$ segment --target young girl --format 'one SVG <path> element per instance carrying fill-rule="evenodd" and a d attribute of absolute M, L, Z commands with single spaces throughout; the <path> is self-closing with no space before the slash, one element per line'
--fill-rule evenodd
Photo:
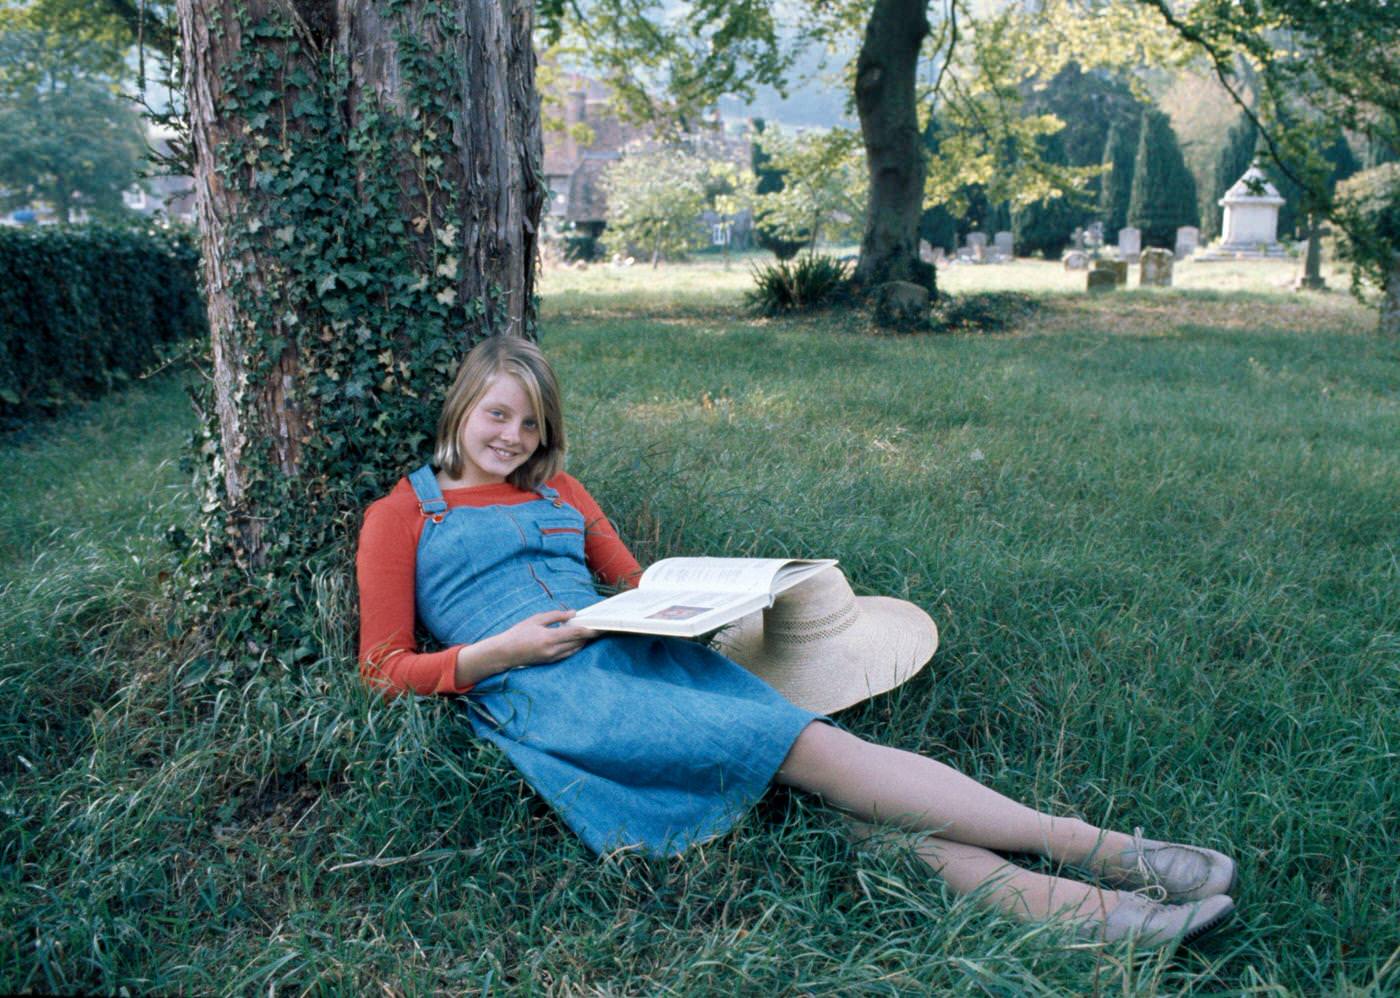
<path fill-rule="evenodd" d="M 634 584 L 640 568 L 584 486 L 562 471 L 565 443 L 559 391 L 551 367 L 533 343 L 500 335 L 471 350 L 448 393 L 438 426 L 434 463 L 412 473 L 366 512 L 357 559 L 361 604 L 361 671 L 367 682 L 386 691 L 469 695 L 473 729 L 502 749 L 527 780 L 596 853 L 629 846 L 652 855 L 671 855 L 727 829 L 775 781 L 815 794 L 855 818 L 862 836 L 881 826 L 918 834 L 916 853 L 958 893 L 974 890 L 1015 918 L 1064 921 L 1084 937 L 1111 940 L 1132 936 L 1150 947 L 1202 934 L 1231 914 L 1235 863 L 1214 850 L 1157 842 L 1032 810 L 931 759 L 864 741 L 788 701 L 748 670 L 697 643 L 660 637 L 600 634 L 570 622 L 576 610 L 598 601 L 593 578 L 615 585 Z M 1008 864 L 998 853 L 1031 853 L 1085 869 L 1118 888 L 1151 889 L 1157 899 L 1030 871 Z M 425 654 L 415 647 L 415 618 L 446 648 Z"/>

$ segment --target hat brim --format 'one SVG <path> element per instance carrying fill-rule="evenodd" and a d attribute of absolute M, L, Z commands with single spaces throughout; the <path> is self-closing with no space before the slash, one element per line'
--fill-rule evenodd
<path fill-rule="evenodd" d="M 765 642 L 762 611 L 751 614 L 720 631 L 714 639 L 714 648 L 758 675 L 798 706 L 823 714 L 835 712 L 898 686 L 923 669 L 938 648 L 938 630 L 932 619 L 922 608 L 903 600 L 887 597 L 855 597 L 859 616 L 854 624 L 839 635 L 817 639 L 809 643 Z"/>

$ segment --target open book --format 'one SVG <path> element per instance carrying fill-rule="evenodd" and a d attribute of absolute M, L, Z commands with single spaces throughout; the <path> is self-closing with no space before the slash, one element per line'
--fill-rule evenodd
<path fill-rule="evenodd" d="M 644 572 L 637 587 L 579 611 L 571 622 L 595 629 L 688 637 L 703 635 L 759 609 L 771 606 L 777 595 L 837 562 L 833 560 L 818 560 L 700 557 L 681 557 L 659 560 Z"/>

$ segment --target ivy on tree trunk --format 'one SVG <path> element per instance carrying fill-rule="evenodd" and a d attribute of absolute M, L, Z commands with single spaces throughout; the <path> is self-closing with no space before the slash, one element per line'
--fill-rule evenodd
<path fill-rule="evenodd" d="M 306 571 L 321 551 L 344 552 L 361 507 L 427 455 L 439 401 L 461 356 L 474 340 L 490 334 L 533 335 L 535 238 L 542 205 L 540 122 L 534 84 L 531 0 L 178 0 L 211 336 L 205 542 L 211 558 L 254 595 L 264 579 Z"/>

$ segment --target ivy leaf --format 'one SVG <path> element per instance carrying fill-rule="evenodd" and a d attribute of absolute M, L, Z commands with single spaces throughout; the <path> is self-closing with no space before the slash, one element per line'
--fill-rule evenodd
<path fill-rule="evenodd" d="M 450 306 L 455 303 L 457 296 L 456 290 L 452 288 L 445 288 L 436 295 L 435 299 L 443 305 Z"/>
<path fill-rule="evenodd" d="M 316 287 L 318 295 L 323 295 L 334 289 L 337 277 L 336 273 L 333 271 L 323 275 L 317 282 Z"/>
<path fill-rule="evenodd" d="M 275 235 L 277 239 L 284 243 L 290 244 L 295 236 L 296 229 L 295 225 L 286 225 L 275 230 Z"/>

